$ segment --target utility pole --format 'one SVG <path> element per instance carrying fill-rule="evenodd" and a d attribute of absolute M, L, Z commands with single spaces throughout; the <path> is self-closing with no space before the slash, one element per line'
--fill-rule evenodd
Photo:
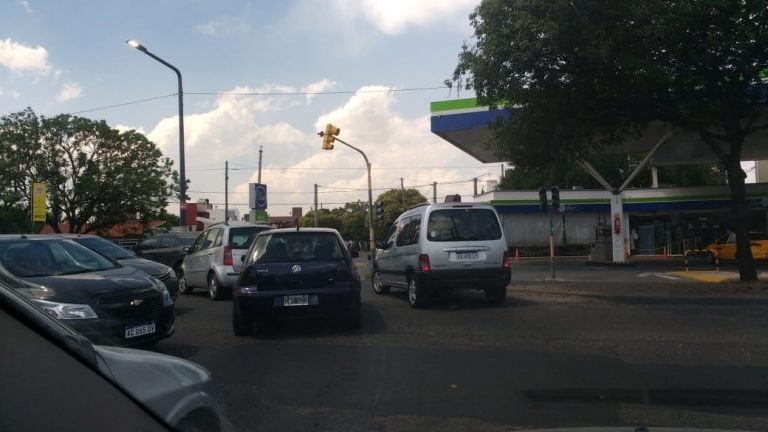
<path fill-rule="evenodd" d="M 433 182 L 433 203 L 437 203 L 437 182 Z"/>
<path fill-rule="evenodd" d="M 405 193 L 404 184 L 404 180 L 401 176 L 401 181 L 402 199 L 402 203 L 404 207 L 405 205 Z"/>
<path fill-rule="evenodd" d="M 260 146 L 259 152 L 258 169 L 258 178 L 257 183 L 261 184 L 261 180 L 262 162 L 262 152 L 263 146 Z"/>
<path fill-rule="evenodd" d="M 505 177 L 504 164 L 501 164 L 501 175 L 500 179 L 503 181 Z"/>
<path fill-rule="evenodd" d="M 314 184 L 314 227 L 318 227 L 318 184 Z"/>
<path fill-rule="evenodd" d="M 477 197 L 478 193 L 478 179 L 476 176 L 473 180 L 474 186 L 474 197 Z"/>
<path fill-rule="evenodd" d="M 228 225 L 228 179 L 229 181 L 228 172 L 228 161 L 225 161 L 225 209 L 224 217 L 225 225 Z"/>

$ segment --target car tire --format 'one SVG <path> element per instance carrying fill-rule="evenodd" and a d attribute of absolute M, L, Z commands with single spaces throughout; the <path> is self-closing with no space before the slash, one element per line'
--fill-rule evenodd
<path fill-rule="evenodd" d="M 243 317 L 242 316 L 237 306 L 234 306 L 233 311 L 233 321 L 232 319 L 233 333 L 237 336 L 246 336 L 252 333 L 253 323 L 249 320 Z"/>
<path fill-rule="evenodd" d="M 487 302 L 492 305 L 497 306 L 503 305 L 505 303 L 507 294 L 507 285 L 506 284 L 502 285 L 491 287 L 485 289 L 485 294 Z"/>
<path fill-rule="evenodd" d="M 217 301 L 223 298 L 223 290 L 214 273 L 208 275 L 207 281 L 208 289 L 209 296 L 211 300 Z"/>
<path fill-rule="evenodd" d="M 384 295 L 390 293 L 390 287 L 383 284 L 381 276 L 379 269 L 374 269 L 372 276 L 372 286 L 375 293 L 379 295 Z"/>
<path fill-rule="evenodd" d="M 411 308 L 423 308 L 427 307 L 428 303 L 428 293 L 426 287 L 422 284 L 417 282 L 415 278 L 409 276 L 408 283 L 408 287 L 407 291 L 408 297 L 408 301 Z"/>
<path fill-rule="evenodd" d="M 186 278 L 183 271 L 180 270 L 178 274 L 178 278 L 179 290 L 180 293 L 186 295 L 192 294 L 194 288 L 190 286 L 186 283 Z"/>

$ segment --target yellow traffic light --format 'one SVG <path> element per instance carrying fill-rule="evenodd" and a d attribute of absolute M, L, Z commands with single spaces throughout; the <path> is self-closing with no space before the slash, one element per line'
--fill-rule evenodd
<path fill-rule="evenodd" d="M 335 136 L 339 135 L 341 129 L 329 123 L 326 126 L 325 131 L 321 135 L 323 139 L 322 149 L 327 150 L 331 150 L 335 147 L 332 143 L 335 141 Z"/>

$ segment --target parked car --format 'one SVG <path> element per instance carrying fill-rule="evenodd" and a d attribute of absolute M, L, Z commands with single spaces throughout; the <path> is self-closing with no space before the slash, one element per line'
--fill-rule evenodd
<path fill-rule="evenodd" d="M 170 336 L 174 330 L 175 315 L 174 304 L 169 291 L 163 283 L 141 271 L 115 262 L 72 240 L 53 235 L 1 235 L 0 240 L 0 263 L 10 273 L 32 285 L 29 291 L 32 301 L 51 315 L 62 320 L 95 343 L 108 345 L 143 346 L 150 345 Z"/>
<path fill-rule="evenodd" d="M 229 425 L 214 389 L 211 374 L 204 367 L 189 361 L 167 355 L 137 349 L 94 345 L 70 327 L 35 305 L 34 286 L 12 275 L 0 267 L 0 314 L 3 324 L 0 344 L 14 348 L 3 355 L 3 390 L 0 394 L 0 406 L 4 407 L 0 430 L 167 430 L 168 425 L 179 431 L 218 431 Z M 124 392 L 136 399 L 127 398 Z"/>
<path fill-rule="evenodd" d="M 710 261 L 714 262 L 715 258 L 721 260 L 732 261 L 736 261 L 736 233 L 730 233 L 710 244 L 706 248 Z M 750 247 L 754 261 L 763 261 L 768 260 L 768 240 L 763 232 L 749 232 L 750 243 Z"/>
<path fill-rule="evenodd" d="M 318 316 L 343 317 L 352 329 L 361 327 L 361 280 L 350 254 L 338 232 L 334 229 L 322 228 L 291 228 L 265 231 L 258 234 L 244 258 L 243 268 L 237 280 L 233 294 L 233 330 L 236 335 L 245 335 L 251 331 L 253 324 L 276 318 L 284 318 Z"/>
<path fill-rule="evenodd" d="M 135 253 L 129 250 L 119 246 L 113 242 L 95 235 L 75 234 L 63 234 L 60 236 L 70 239 L 122 264 L 141 270 L 149 275 L 158 279 L 165 284 L 171 295 L 175 301 L 178 297 L 178 279 L 173 269 L 164 264 L 146 259 L 137 257 Z"/>
<path fill-rule="evenodd" d="M 242 263 L 241 258 L 249 248 L 253 239 L 258 233 L 273 228 L 269 225 L 262 225 L 234 222 L 226 223 L 217 223 L 210 226 L 197 238 L 184 257 L 179 274 L 179 282 L 180 292 L 184 294 L 191 294 L 195 288 L 207 288 L 211 300 L 218 300 L 230 293 L 239 273 Z"/>
<path fill-rule="evenodd" d="M 428 306 L 432 296 L 441 291 L 460 289 L 484 290 L 488 303 L 496 305 L 503 304 L 506 298 L 506 289 L 511 277 L 507 245 L 498 215 L 491 205 L 476 203 L 445 203 L 429 204 L 425 203 L 411 208 L 399 216 L 390 228 L 385 241 L 379 244 L 374 259 L 372 274 L 372 285 L 376 294 L 386 294 L 393 287 L 407 290 L 409 305 L 414 308 Z"/>
<path fill-rule="evenodd" d="M 181 264 L 187 253 L 185 249 L 192 245 L 200 233 L 198 232 L 180 232 L 163 234 L 145 239 L 132 248 L 137 256 L 164 264 L 174 269 L 178 277 Z"/>

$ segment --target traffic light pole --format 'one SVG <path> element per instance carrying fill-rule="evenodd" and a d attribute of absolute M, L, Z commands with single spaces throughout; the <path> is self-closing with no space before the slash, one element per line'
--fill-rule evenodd
<path fill-rule="evenodd" d="M 339 138 L 335 135 L 334 140 L 339 142 L 351 148 L 361 154 L 365 161 L 367 169 L 368 189 L 369 219 L 368 217 L 369 225 L 369 248 L 372 260 L 376 250 L 375 244 L 374 221 L 374 214 L 372 196 L 371 169 L 371 165 L 367 157 L 364 152 Z"/>
<path fill-rule="evenodd" d="M 549 206 L 549 211 L 550 233 L 549 237 L 550 253 L 550 260 L 551 276 L 554 280 L 556 276 L 555 271 L 555 263 L 554 258 L 555 254 L 554 241 L 554 235 L 553 212 L 553 206 Z"/>

